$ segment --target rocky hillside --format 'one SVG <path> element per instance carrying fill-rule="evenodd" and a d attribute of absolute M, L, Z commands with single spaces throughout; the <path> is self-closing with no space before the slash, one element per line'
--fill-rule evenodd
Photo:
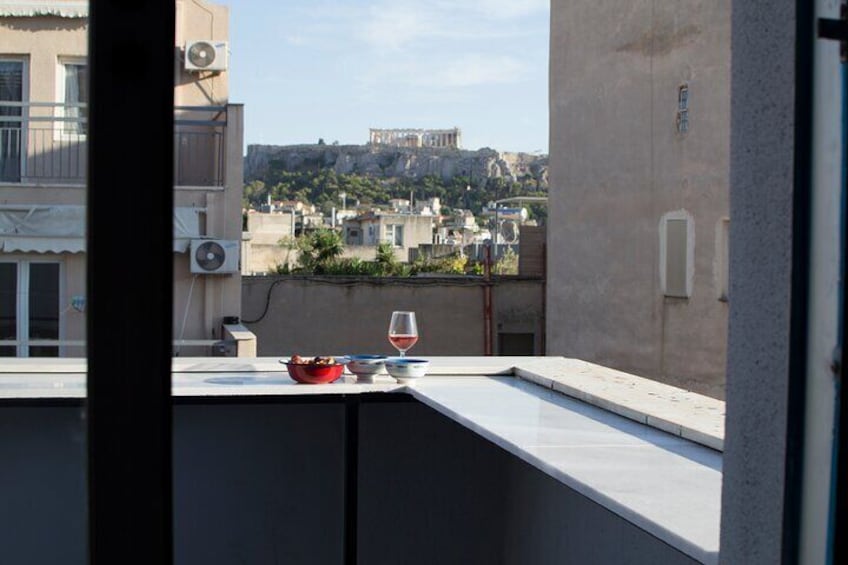
<path fill-rule="evenodd" d="M 548 157 L 522 153 L 503 153 L 486 147 L 475 151 L 444 148 L 405 148 L 363 145 L 316 145 L 275 146 L 271 145 L 249 145 L 245 163 L 245 178 L 247 182 L 265 177 L 270 166 L 293 172 L 315 171 L 330 168 L 339 174 L 356 174 L 387 178 L 401 178 L 418 179 L 428 176 L 435 176 L 446 182 L 457 176 L 470 176 L 474 185 L 483 184 L 490 179 L 502 179 L 508 182 L 532 181 L 538 188 L 548 188 Z"/>

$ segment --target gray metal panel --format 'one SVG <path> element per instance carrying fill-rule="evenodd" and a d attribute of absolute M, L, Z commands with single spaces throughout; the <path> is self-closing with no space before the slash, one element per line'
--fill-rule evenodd
<path fill-rule="evenodd" d="M 176 406 L 174 412 L 174 564 L 179 565 L 228 565 L 242 563 L 340 564 L 343 560 L 344 506 L 343 483 L 345 462 L 343 444 L 344 404 L 239 405 L 212 405 Z"/>
<path fill-rule="evenodd" d="M 82 565 L 87 563 L 86 460 L 85 428 L 82 407 L 4 407 L 0 408 L 0 549 L 0 562 L 11 564 L 45 564 Z"/>

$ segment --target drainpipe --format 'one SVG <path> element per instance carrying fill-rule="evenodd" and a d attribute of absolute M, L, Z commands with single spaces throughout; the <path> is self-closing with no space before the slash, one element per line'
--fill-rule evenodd
<path fill-rule="evenodd" d="M 483 296 L 484 308 L 484 356 L 493 356 L 492 345 L 492 294 L 491 271 L 491 245 L 485 245 L 484 276 Z"/>
<path fill-rule="evenodd" d="M 539 346 L 540 350 L 537 354 L 543 356 L 547 355 L 546 347 L 546 327 L 547 297 L 547 243 L 542 243 L 542 277 L 541 300 L 541 321 Z"/>

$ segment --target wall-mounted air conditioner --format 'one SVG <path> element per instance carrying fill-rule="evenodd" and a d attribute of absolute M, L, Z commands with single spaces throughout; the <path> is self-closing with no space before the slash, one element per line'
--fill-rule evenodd
<path fill-rule="evenodd" d="M 187 71 L 222 71 L 227 69 L 228 61 L 228 43 L 224 41 L 206 40 L 194 40 L 186 42 L 185 49 L 184 65 Z"/>
<path fill-rule="evenodd" d="M 226 274 L 239 272 L 239 260 L 240 242 L 235 240 L 196 239 L 191 241 L 190 258 L 191 272 L 201 274 Z"/>

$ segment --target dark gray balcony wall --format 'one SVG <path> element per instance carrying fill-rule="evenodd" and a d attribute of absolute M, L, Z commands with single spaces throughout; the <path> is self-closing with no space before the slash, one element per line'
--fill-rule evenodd
<path fill-rule="evenodd" d="M 230 565 L 237 563 L 339 564 L 343 562 L 344 502 L 344 407 L 341 403 L 176 406 L 174 430 L 174 533 L 175 563 L 181 565 Z M 84 565 L 87 561 L 86 470 L 85 430 L 82 407 L 5 407 L 0 410 L 0 563 Z"/>
<path fill-rule="evenodd" d="M 206 405 L 176 406 L 174 416 L 174 562 L 179 565 L 218 565 L 274 563 L 337 564 L 343 561 L 344 503 L 344 404 L 309 404 Z"/>
<path fill-rule="evenodd" d="M 415 401 L 387 402 L 363 397 L 359 410 L 357 562 L 369 565 L 456 563 L 471 565 L 552 565 L 566 563 L 672 565 L 693 563 L 687 556 L 460 425 Z M 343 564 L 345 560 L 345 471 L 345 400 L 317 402 L 288 399 L 279 403 L 181 404 L 174 409 L 174 513 L 175 563 L 179 565 L 231 565 L 237 563 Z M 0 562 L 5 563 L 84 565 L 87 561 L 84 424 L 80 407 L 5 407 L 0 408 Z"/>
<path fill-rule="evenodd" d="M 87 562 L 86 462 L 87 456 L 83 412 L 80 407 L 4 407 L 0 408 L 0 563 L 82 565 Z"/>
<path fill-rule="evenodd" d="M 792 227 L 794 103 L 796 17 L 794 1 L 782 0 L 767 3 L 734 1 L 732 17 L 731 199 L 730 306 L 728 349 L 726 435 L 723 476 L 721 561 L 728 564 L 769 564 L 781 562 L 787 400 L 788 394 Z"/>
<path fill-rule="evenodd" d="M 371 565 L 408 565 L 444 563 L 495 564 L 503 562 L 503 540 L 506 533 L 503 456 L 496 447 L 423 405 L 417 403 L 365 404 L 360 407 L 358 562 Z"/>

